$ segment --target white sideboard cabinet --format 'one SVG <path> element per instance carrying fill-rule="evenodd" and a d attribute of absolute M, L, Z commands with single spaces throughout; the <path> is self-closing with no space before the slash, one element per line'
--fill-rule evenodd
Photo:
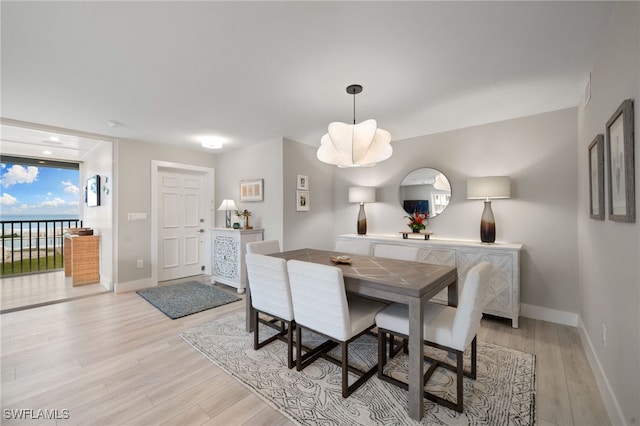
<path fill-rule="evenodd" d="M 212 231 L 212 272 L 211 283 L 219 282 L 236 288 L 238 293 L 244 293 L 247 281 L 246 267 L 244 261 L 247 242 L 263 241 L 264 229 L 250 229 L 214 228 Z"/>
<path fill-rule="evenodd" d="M 419 247 L 419 261 L 427 263 L 452 266 L 457 267 L 458 273 L 459 292 L 463 285 L 468 271 L 477 264 L 484 261 L 488 261 L 493 265 L 491 284 L 489 291 L 490 299 L 483 313 L 511 319 L 513 328 L 517 328 L 520 309 L 520 253 L 523 245 L 506 243 L 484 244 L 479 242 L 455 240 L 412 238 L 403 239 L 399 236 L 385 235 L 368 235 L 364 236 L 351 234 L 337 236 L 337 240 L 354 241 L 370 241 L 372 255 L 376 244 L 388 244 L 407 245 Z M 446 289 L 431 299 L 438 302 L 447 303 Z"/>

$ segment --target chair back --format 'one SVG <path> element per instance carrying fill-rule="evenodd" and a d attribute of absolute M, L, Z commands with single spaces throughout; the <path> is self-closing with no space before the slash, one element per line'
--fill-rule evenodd
<path fill-rule="evenodd" d="M 418 261 L 419 248 L 417 247 L 405 246 L 386 244 L 377 244 L 374 248 L 374 257 L 380 257 L 399 260 Z"/>
<path fill-rule="evenodd" d="M 246 248 L 246 253 L 263 254 L 271 254 L 280 252 L 279 240 L 266 240 L 264 241 L 258 241 L 247 243 Z"/>
<path fill-rule="evenodd" d="M 289 321 L 293 320 L 294 316 L 286 260 L 279 258 L 253 253 L 247 253 L 245 258 L 250 288 L 251 300 L 252 306 L 259 311 L 276 316 L 284 320 Z"/>
<path fill-rule="evenodd" d="M 467 274 L 456 311 L 451 331 L 452 335 L 452 347 L 459 350 L 463 350 L 473 339 L 476 335 L 479 329 L 483 311 L 488 301 L 488 289 L 490 285 L 491 270 L 492 266 L 490 262 L 485 261 L 473 267 Z"/>
<path fill-rule="evenodd" d="M 352 334 L 350 317 L 344 284 L 342 271 L 336 267 L 295 260 L 289 260 L 288 267 L 294 314 L 298 324 L 310 329 L 315 330 L 330 337 L 343 341 L 348 340 Z"/>
<path fill-rule="evenodd" d="M 358 241 L 337 239 L 335 246 L 335 251 L 340 253 L 344 253 L 360 255 L 365 256 L 371 256 L 371 243 L 367 241 Z"/>

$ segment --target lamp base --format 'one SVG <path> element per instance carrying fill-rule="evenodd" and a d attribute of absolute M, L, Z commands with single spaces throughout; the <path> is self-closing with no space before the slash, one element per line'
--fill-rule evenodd
<path fill-rule="evenodd" d="M 357 225 L 357 231 L 359 235 L 366 235 L 367 229 L 367 225 L 365 212 L 364 207 L 364 203 L 360 203 L 360 207 L 358 216 Z"/>
<path fill-rule="evenodd" d="M 491 201 L 484 201 L 484 208 L 481 220 L 480 231 L 481 241 L 484 243 L 495 243 L 495 221 L 493 213 L 491 207 Z"/>

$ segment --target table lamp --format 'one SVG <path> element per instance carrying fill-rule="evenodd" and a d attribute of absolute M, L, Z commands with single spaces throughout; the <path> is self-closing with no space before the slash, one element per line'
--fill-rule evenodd
<path fill-rule="evenodd" d="M 467 180 L 467 199 L 484 199 L 484 208 L 481 220 L 480 231 L 481 241 L 484 243 L 495 243 L 495 221 L 491 206 L 491 199 L 503 199 L 510 198 L 511 193 L 510 180 L 509 176 L 492 176 L 486 177 L 471 178 Z"/>
<path fill-rule="evenodd" d="M 226 212 L 225 221 L 225 227 L 230 229 L 231 225 L 231 210 L 236 211 L 237 209 L 235 202 L 231 199 L 224 199 L 220 205 L 217 210 L 220 211 L 224 211 Z"/>
<path fill-rule="evenodd" d="M 364 207 L 364 203 L 375 202 L 375 187 L 351 187 L 348 192 L 349 196 L 349 202 L 360 203 L 360 207 L 357 222 L 357 231 L 359 235 L 366 235 L 367 226 L 366 217 Z"/>

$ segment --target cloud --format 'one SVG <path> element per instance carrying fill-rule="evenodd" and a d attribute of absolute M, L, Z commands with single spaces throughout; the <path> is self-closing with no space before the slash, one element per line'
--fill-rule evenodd
<path fill-rule="evenodd" d="M 73 194 L 77 195 L 79 192 L 79 188 L 70 181 L 63 181 L 61 182 L 64 187 L 64 192 Z"/>
<path fill-rule="evenodd" d="M 40 207 L 58 207 L 64 205 L 65 205 L 65 201 L 63 199 L 59 198 L 55 198 L 51 200 L 47 200 L 39 204 Z"/>
<path fill-rule="evenodd" d="M 7 206 L 12 206 L 17 202 L 16 198 L 7 193 L 3 193 L 0 198 L 0 205 Z"/>
<path fill-rule="evenodd" d="M 0 178 L 0 184 L 5 187 L 9 187 L 15 184 L 26 183 L 31 183 L 37 180 L 39 171 L 37 167 L 33 166 L 24 167 L 20 165 L 12 165 Z"/>

